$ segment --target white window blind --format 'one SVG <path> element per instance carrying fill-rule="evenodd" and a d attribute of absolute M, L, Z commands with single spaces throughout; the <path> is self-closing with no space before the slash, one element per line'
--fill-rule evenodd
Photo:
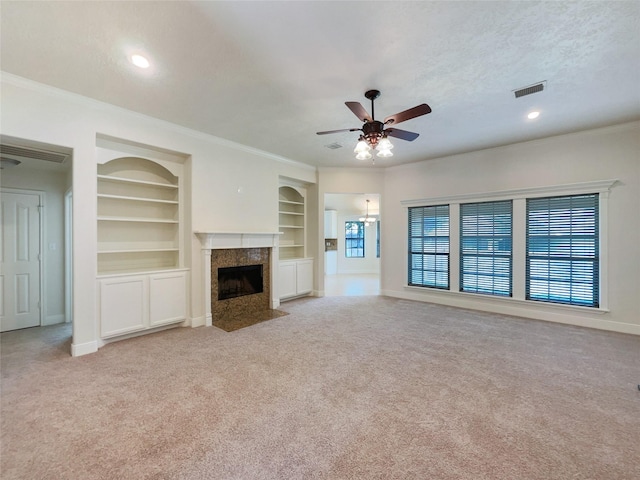
<path fill-rule="evenodd" d="M 412 207 L 408 209 L 409 233 L 409 251 L 408 280 L 409 285 L 449 289 L 449 205 L 439 205 L 424 207 Z"/>
<path fill-rule="evenodd" d="M 461 204 L 460 209 L 461 226 L 460 287 L 461 291 L 494 295 L 507 296 L 512 296 L 512 200 L 507 201 L 487 202 Z"/>
<path fill-rule="evenodd" d="M 592 307 L 599 307 L 599 194 L 581 195 L 527 199 L 526 299 Z"/>

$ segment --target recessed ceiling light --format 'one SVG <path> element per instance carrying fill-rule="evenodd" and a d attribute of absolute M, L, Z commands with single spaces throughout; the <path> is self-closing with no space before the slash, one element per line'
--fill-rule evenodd
<path fill-rule="evenodd" d="M 144 57 L 143 56 L 138 54 L 135 54 L 131 56 L 131 60 L 133 64 L 141 68 L 148 68 L 150 65 L 149 61 Z"/>
<path fill-rule="evenodd" d="M 540 114 L 540 112 L 538 111 L 532 111 L 526 116 L 530 119 L 534 119 L 537 118 Z"/>

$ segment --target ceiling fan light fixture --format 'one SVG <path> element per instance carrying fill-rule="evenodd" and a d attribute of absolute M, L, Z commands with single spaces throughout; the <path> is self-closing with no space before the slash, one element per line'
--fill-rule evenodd
<path fill-rule="evenodd" d="M 397 124 L 432 112 L 431 108 L 425 103 L 384 118 L 384 123 L 375 119 L 374 100 L 380 96 L 380 90 L 370 90 L 365 93 L 365 97 L 371 101 L 371 116 L 359 102 L 349 101 L 344 104 L 364 123 L 361 128 L 352 128 L 315 132 L 319 135 L 358 131 L 362 132 L 354 149 L 357 159 L 362 160 L 372 159 L 371 150 L 376 149 L 378 157 L 384 158 L 393 156 L 391 150 L 394 146 L 387 137 L 387 135 L 407 141 L 414 141 L 420 134 L 395 128 L 385 129 L 385 125 Z"/>
<path fill-rule="evenodd" d="M 359 154 L 368 152 L 372 149 L 371 148 L 367 142 L 361 137 L 358 142 L 355 148 L 354 149 L 354 153 Z"/>
<path fill-rule="evenodd" d="M 376 147 L 377 150 L 381 151 L 381 152 L 386 150 L 387 151 L 391 150 L 394 146 L 393 145 L 386 135 L 378 142 L 378 143 Z M 379 153 L 379 156 L 391 156 L 389 155 L 380 155 Z"/>

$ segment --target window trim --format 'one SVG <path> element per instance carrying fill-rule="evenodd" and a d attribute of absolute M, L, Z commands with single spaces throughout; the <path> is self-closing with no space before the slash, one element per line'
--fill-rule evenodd
<path fill-rule="evenodd" d="M 594 312 L 592 313 L 605 313 L 609 311 L 608 295 L 608 199 L 612 188 L 618 183 L 616 179 L 497 191 L 414 199 L 401 200 L 400 205 L 405 208 L 403 232 L 408 236 L 408 208 L 416 206 L 432 206 L 448 203 L 450 208 L 450 290 L 425 288 L 408 285 L 408 262 L 405 261 L 404 283 L 403 288 L 408 291 L 418 291 L 425 295 L 432 294 L 477 299 L 478 301 L 525 305 L 542 310 Z M 600 247 L 599 282 L 600 300 L 599 307 L 589 307 L 542 302 L 525 299 L 524 279 L 525 263 L 525 250 L 526 232 L 516 232 L 517 222 L 526 222 L 526 218 L 516 219 L 517 212 L 524 207 L 527 198 L 569 195 L 590 194 L 599 193 L 599 231 Z M 456 271 L 459 267 L 459 245 L 455 245 L 453 241 L 460 236 L 460 225 L 455 220 L 458 215 L 454 213 L 461 203 L 470 203 L 484 201 L 499 201 L 502 200 L 513 200 L 513 293 L 513 297 L 502 297 L 459 291 L 460 279 Z M 408 246 L 408 238 L 405 237 L 405 245 Z M 408 249 L 405 253 L 405 260 L 409 254 Z M 522 278 L 515 276 L 522 274 Z"/>

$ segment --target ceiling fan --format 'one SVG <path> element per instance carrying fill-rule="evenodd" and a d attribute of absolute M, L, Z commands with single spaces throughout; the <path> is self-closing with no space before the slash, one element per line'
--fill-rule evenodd
<path fill-rule="evenodd" d="M 391 151 L 393 146 L 387 137 L 393 137 L 408 141 L 414 141 L 420 134 L 395 128 L 384 128 L 388 125 L 394 125 L 407 120 L 430 113 L 432 109 L 424 103 L 412 108 L 387 117 L 382 122 L 375 119 L 374 100 L 380 96 L 380 90 L 368 90 L 365 94 L 366 99 L 371 100 L 371 117 L 359 102 L 345 102 L 346 106 L 362 121 L 365 122 L 361 128 L 355 128 L 334 130 L 317 132 L 318 135 L 330 134 L 348 131 L 362 131 L 358 143 L 354 151 L 356 158 L 364 160 L 372 158 L 371 149 L 377 149 L 379 157 L 389 157 L 393 155 Z"/>

